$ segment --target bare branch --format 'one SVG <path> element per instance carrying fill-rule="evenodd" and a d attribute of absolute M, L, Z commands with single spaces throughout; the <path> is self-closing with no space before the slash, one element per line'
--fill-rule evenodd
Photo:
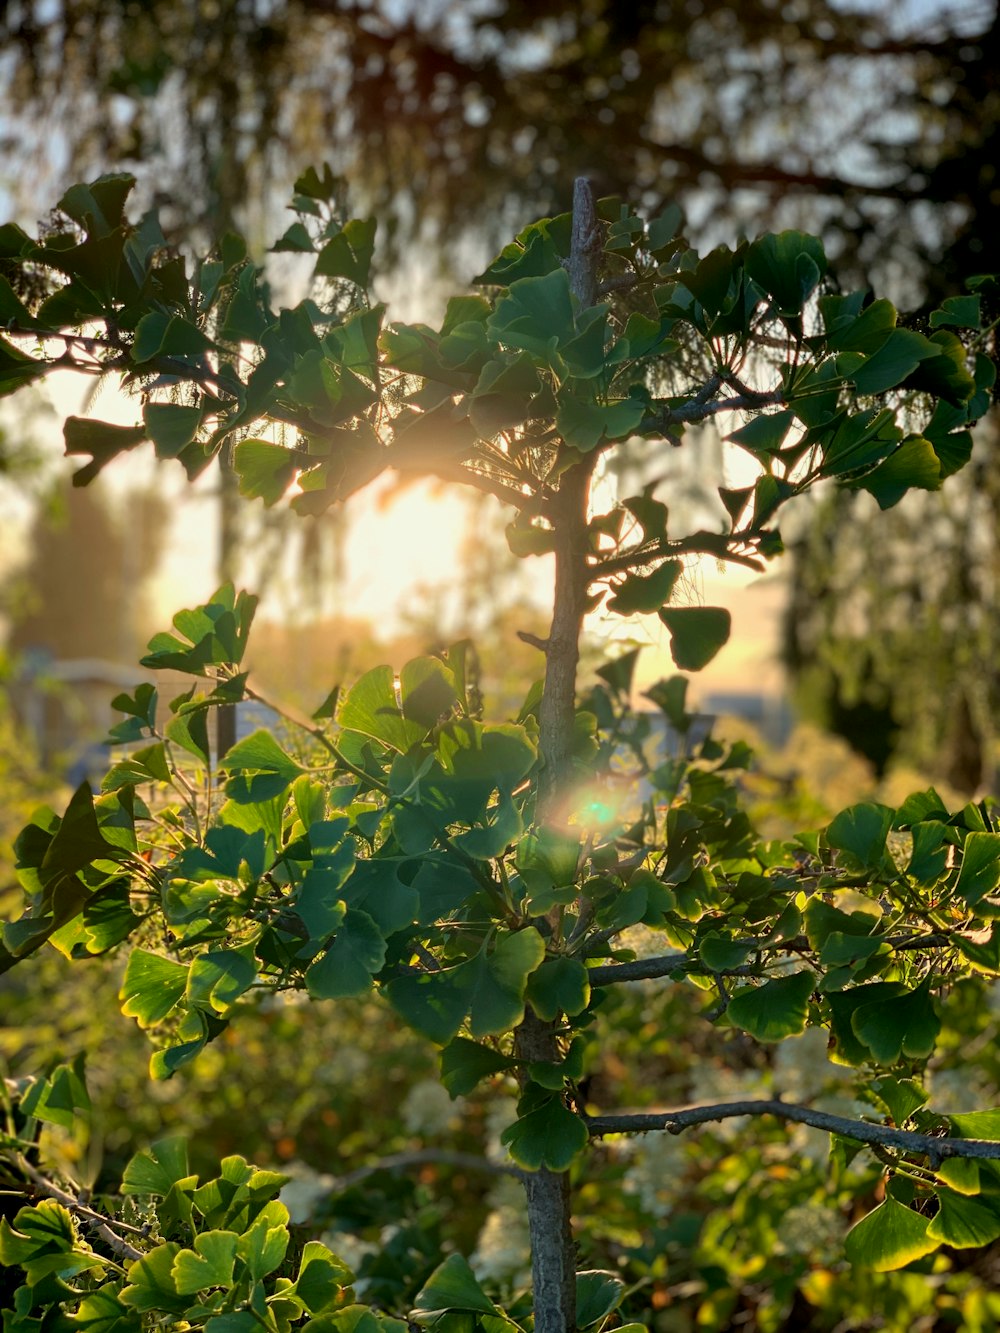
<path fill-rule="evenodd" d="M 529 645 L 538 649 L 544 653 L 548 651 L 549 643 L 548 638 L 542 638 L 528 631 L 518 630 L 516 632 L 519 639 Z"/>
<path fill-rule="evenodd" d="M 767 1099 L 697 1106 L 662 1112 L 614 1114 L 584 1117 L 592 1137 L 612 1133 L 638 1133 L 659 1130 L 677 1134 L 692 1126 L 736 1117 L 769 1115 L 779 1119 L 807 1125 L 863 1143 L 898 1149 L 904 1152 L 927 1156 L 934 1166 L 945 1158 L 968 1158 L 984 1160 L 1000 1160 L 1000 1142 L 946 1137 L 902 1130 L 889 1126 L 851 1119 L 800 1105 L 790 1104 L 777 1099 Z"/>
<path fill-rule="evenodd" d="M 783 388 L 769 391 L 748 391 L 725 398 L 697 401 L 697 397 L 681 407 L 666 407 L 660 412 L 645 418 L 639 427 L 643 433 L 655 430 L 665 431 L 672 425 L 680 423 L 698 423 L 723 412 L 753 410 L 786 402 L 786 392 Z"/>
<path fill-rule="evenodd" d="M 635 960 L 630 962 L 601 965 L 588 969 L 588 978 L 592 987 L 600 987 L 621 982 L 658 978 L 684 972 L 692 961 L 685 952 Z"/>
<path fill-rule="evenodd" d="M 134 1232 L 138 1229 L 104 1216 L 81 1202 L 70 1193 L 47 1178 L 35 1168 L 22 1155 L 15 1157 L 17 1167 L 34 1185 L 42 1193 L 64 1205 L 68 1209 L 92 1224 L 94 1230 L 114 1253 L 129 1261 L 142 1259 L 145 1253 L 137 1249 L 111 1228 L 117 1227 Z"/>

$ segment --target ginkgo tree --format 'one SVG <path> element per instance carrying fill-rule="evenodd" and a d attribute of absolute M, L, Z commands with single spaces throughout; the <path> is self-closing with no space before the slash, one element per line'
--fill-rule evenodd
<path fill-rule="evenodd" d="M 151 1076 L 166 1079 L 224 1031 L 254 998 L 296 990 L 328 1004 L 373 991 L 440 1050 L 441 1081 L 455 1097 L 498 1075 L 517 1081 L 518 1115 L 503 1137 L 525 1189 L 532 1244 L 533 1294 L 501 1311 L 457 1253 L 446 1257 L 406 1312 L 368 1309 L 353 1299 L 350 1270 L 317 1241 L 292 1261 L 280 1177 L 230 1156 L 208 1182 L 189 1173 L 184 1146 L 172 1139 L 141 1152 L 125 1173 L 121 1198 L 83 1202 L 29 1154 L 33 1124 L 68 1124 L 87 1098 L 78 1066 L 65 1065 L 8 1102 L 4 1157 L 31 1200 L 0 1226 L 0 1260 L 23 1273 L 9 1327 L 27 1330 L 60 1309 L 76 1327 L 138 1328 L 143 1317 L 220 1332 L 402 1328 L 397 1316 L 444 1329 L 532 1327 L 542 1333 L 599 1327 L 618 1318 L 624 1286 L 612 1273 L 575 1273 L 571 1182 L 584 1171 L 589 1141 L 606 1134 L 683 1130 L 747 1114 L 819 1127 L 851 1151 L 868 1147 L 884 1171 L 884 1198 L 847 1236 L 847 1257 L 882 1270 L 1000 1238 L 1000 1109 L 936 1115 L 920 1082 L 940 1032 L 939 996 L 960 977 L 1000 975 L 1000 832 L 988 801 L 952 811 L 929 789 L 894 807 L 865 802 L 790 842 L 761 839 L 742 806 L 746 746 L 699 739 L 680 675 L 651 688 L 647 712 L 632 703 L 633 652 L 606 664 L 584 694 L 576 678 L 586 613 L 660 616 L 680 670 L 699 670 L 729 639 L 728 612 L 674 601 L 687 561 L 700 553 L 757 568 L 780 553 L 782 506 L 819 482 L 866 489 L 886 509 L 913 487 L 934 490 L 967 462 L 994 384 L 992 286 L 986 279 L 909 328 L 888 301 L 836 290 L 820 241 L 793 230 L 697 256 L 674 209 L 648 221 L 578 181 L 572 212 L 529 225 L 447 309 L 440 327 L 392 324 L 368 296 L 376 223 L 338 217 L 328 169 L 297 181 L 294 221 L 275 248 L 311 257 L 316 281 L 308 299 L 276 313 L 264 275 L 232 234 L 195 266 L 166 246 L 154 215 L 128 221 L 129 177 L 111 176 L 69 190 L 46 234 L 0 227 L 0 383 L 8 394 L 61 368 L 120 380 L 140 397 L 134 427 L 70 416 L 64 438 L 80 484 L 144 441 L 195 477 L 224 452 L 246 495 L 315 515 L 389 470 L 479 488 L 509 509 L 508 543 L 518 556 L 554 552 L 553 609 L 540 678 L 513 719 L 486 721 L 468 645 L 337 683 L 308 719 L 285 711 L 287 730 L 259 730 L 220 752 L 209 723 L 214 710 L 260 696 L 245 662 L 256 598 L 229 585 L 152 640 L 143 666 L 190 676 L 191 688 L 165 702 L 152 682 L 117 697 L 116 759 L 97 793 L 82 785 L 62 815 L 40 810 L 16 844 L 26 912 L 4 928 L 0 967 L 8 970 L 48 944 L 73 959 L 127 951 L 121 1009 L 154 1037 Z M 814 1026 L 828 1031 L 830 1059 L 855 1070 L 872 1112 L 857 1120 L 775 1098 L 630 1114 L 589 1105 L 579 1085 L 596 1056 L 595 1015 L 611 988 L 639 977 L 690 987 L 703 997 L 702 1021 L 774 1044 Z M 696 447 L 709 422 L 757 465 L 752 485 L 718 488 L 718 521 L 678 531 L 655 475 L 641 493 L 597 506 L 594 477 L 631 444 Z M 626 932 L 640 923 L 663 940 L 659 953 L 635 959 Z"/>

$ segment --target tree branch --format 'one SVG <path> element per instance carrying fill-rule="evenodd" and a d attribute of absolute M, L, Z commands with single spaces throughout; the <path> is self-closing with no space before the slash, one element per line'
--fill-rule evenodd
<path fill-rule="evenodd" d="M 672 424 L 687 423 L 698 423 L 723 412 L 751 410 L 786 402 L 786 391 L 782 388 L 769 391 L 748 391 L 725 398 L 697 401 L 697 397 L 681 407 L 665 407 L 661 412 L 652 414 L 640 423 L 639 432 L 644 433 L 655 430 L 666 431 Z"/>
<path fill-rule="evenodd" d="M 685 953 L 676 953 L 633 960 L 623 963 L 603 964 L 589 968 L 588 977 L 592 988 L 619 983 L 670 976 L 690 968 L 716 974 Z M 955 941 L 946 934 L 915 935 L 883 941 L 894 951 L 913 951 L 928 948 L 943 948 L 954 945 Z M 753 950 L 772 950 L 795 954 L 812 948 L 804 935 L 785 940 L 747 939 L 732 941 Z M 723 970 L 717 975 L 756 975 L 756 969 L 741 967 Z"/>
<path fill-rule="evenodd" d="M 765 566 L 758 557 L 733 549 L 737 545 L 751 546 L 762 535 L 757 533 L 720 533 L 698 532 L 674 541 L 663 541 L 651 546 L 643 544 L 617 554 L 609 556 L 591 565 L 588 571 L 591 584 L 612 574 L 626 572 L 653 562 L 688 553 L 711 554 L 722 560 L 743 565 L 757 572 L 762 572 Z"/>
<path fill-rule="evenodd" d="M 807 1125 L 860 1142 L 927 1156 L 935 1166 L 943 1159 L 953 1157 L 1000 1161 L 1000 1142 L 945 1137 L 902 1130 L 888 1126 L 850 1119 L 804 1106 L 786 1103 L 776 1098 L 687 1107 L 672 1111 L 602 1115 L 584 1118 L 592 1137 L 613 1133 L 638 1133 L 659 1130 L 677 1134 L 692 1126 L 736 1117 L 769 1115 L 779 1119 Z"/>
<path fill-rule="evenodd" d="M 588 979 L 592 987 L 600 987 L 616 983 L 658 978 L 685 971 L 692 961 L 685 952 L 635 960 L 630 962 L 601 965 L 588 969 Z"/>
<path fill-rule="evenodd" d="M 15 1162 L 18 1170 L 33 1183 L 40 1192 L 52 1198 L 93 1225 L 94 1230 L 115 1254 L 122 1258 L 132 1261 L 142 1259 L 145 1253 L 137 1249 L 111 1229 L 116 1226 L 126 1227 L 127 1224 L 118 1223 L 83 1204 L 69 1192 L 48 1179 L 36 1169 L 22 1155 L 16 1155 Z M 128 1226 L 127 1230 L 137 1230 Z"/>

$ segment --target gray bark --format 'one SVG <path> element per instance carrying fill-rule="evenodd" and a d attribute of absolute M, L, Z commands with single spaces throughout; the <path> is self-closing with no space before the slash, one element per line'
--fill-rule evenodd
<path fill-rule="evenodd" d="M 543 766 L 540 776 L 536 817 L 539 823 L 556 817 L 571 776 L 577 669 L 588 582 L 586 561 L 588 509 L 592 463 L 588 458 L 567 470 L 561 478 L 555 509 L 550 516 L 554 525 L 556 566 L 553 613 L 546 649 L 544 690 L 539 712 L 540 744 Z M 576 1333 L 575 1254 L 572 1233 L 569 1173 L 542 1170 L 528 1176 L 525 1183 L 532 1254 L 535 1333 Z M 600 246 L 592 186 L 583 177 L 575 182 L 571 256 L 567 264 L 572 289 L 584 307 L 594 304 Z M 529 1008 L 515 1035 L 515 1052 L 523 1061 L 559 1059 L 556 1024 L 540 1020 Z"/>

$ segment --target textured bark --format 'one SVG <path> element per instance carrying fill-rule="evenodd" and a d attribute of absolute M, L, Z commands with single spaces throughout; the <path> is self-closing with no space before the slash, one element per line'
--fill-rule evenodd
<path fill-rule="evenodd" d="M 553 612 L 546 648 L 546 667 L 543 696 L 539 710 L 540 746 L 543 764 L 539 782 L 537 821 L 557 820 L 571 781 L 577 667 L 587 591 L 587 521 L 592 462 L 586 459 L 562 474 L 556 505 L 550 516 L 554 526 L 556 567 Z M 525 1182 L 531 1243 L 535 1333 L 576 1333 L 575 1252 L 572 1235 L 569 1173 L 543 1170 L 528 1176 Z M 567 266 L 573 292 L 585 307 L 594 303 L 600 247 L 593 192 L 588 180 L 575 182 L 572 248 Z M 557 1060 L 560 1055 L 556 1024 L 541 1020 L 529 1009 L 515 1034 L 515 1052 L 523 1062 Z"/>
<path fill-rule="evenodd" d="M 575 1256 L 571 1220 L 571 1200 L 569 1174 L 543 1170 L 524 1176 L 531 1248 L 535 1333 L 576 1333 Z M 552 1061 L 560 1058 L 554 1024 L 541 1020 L 529 1009 L 515 1033 L 515 1054 L 526 1063 L 537 1060 Z"/>

